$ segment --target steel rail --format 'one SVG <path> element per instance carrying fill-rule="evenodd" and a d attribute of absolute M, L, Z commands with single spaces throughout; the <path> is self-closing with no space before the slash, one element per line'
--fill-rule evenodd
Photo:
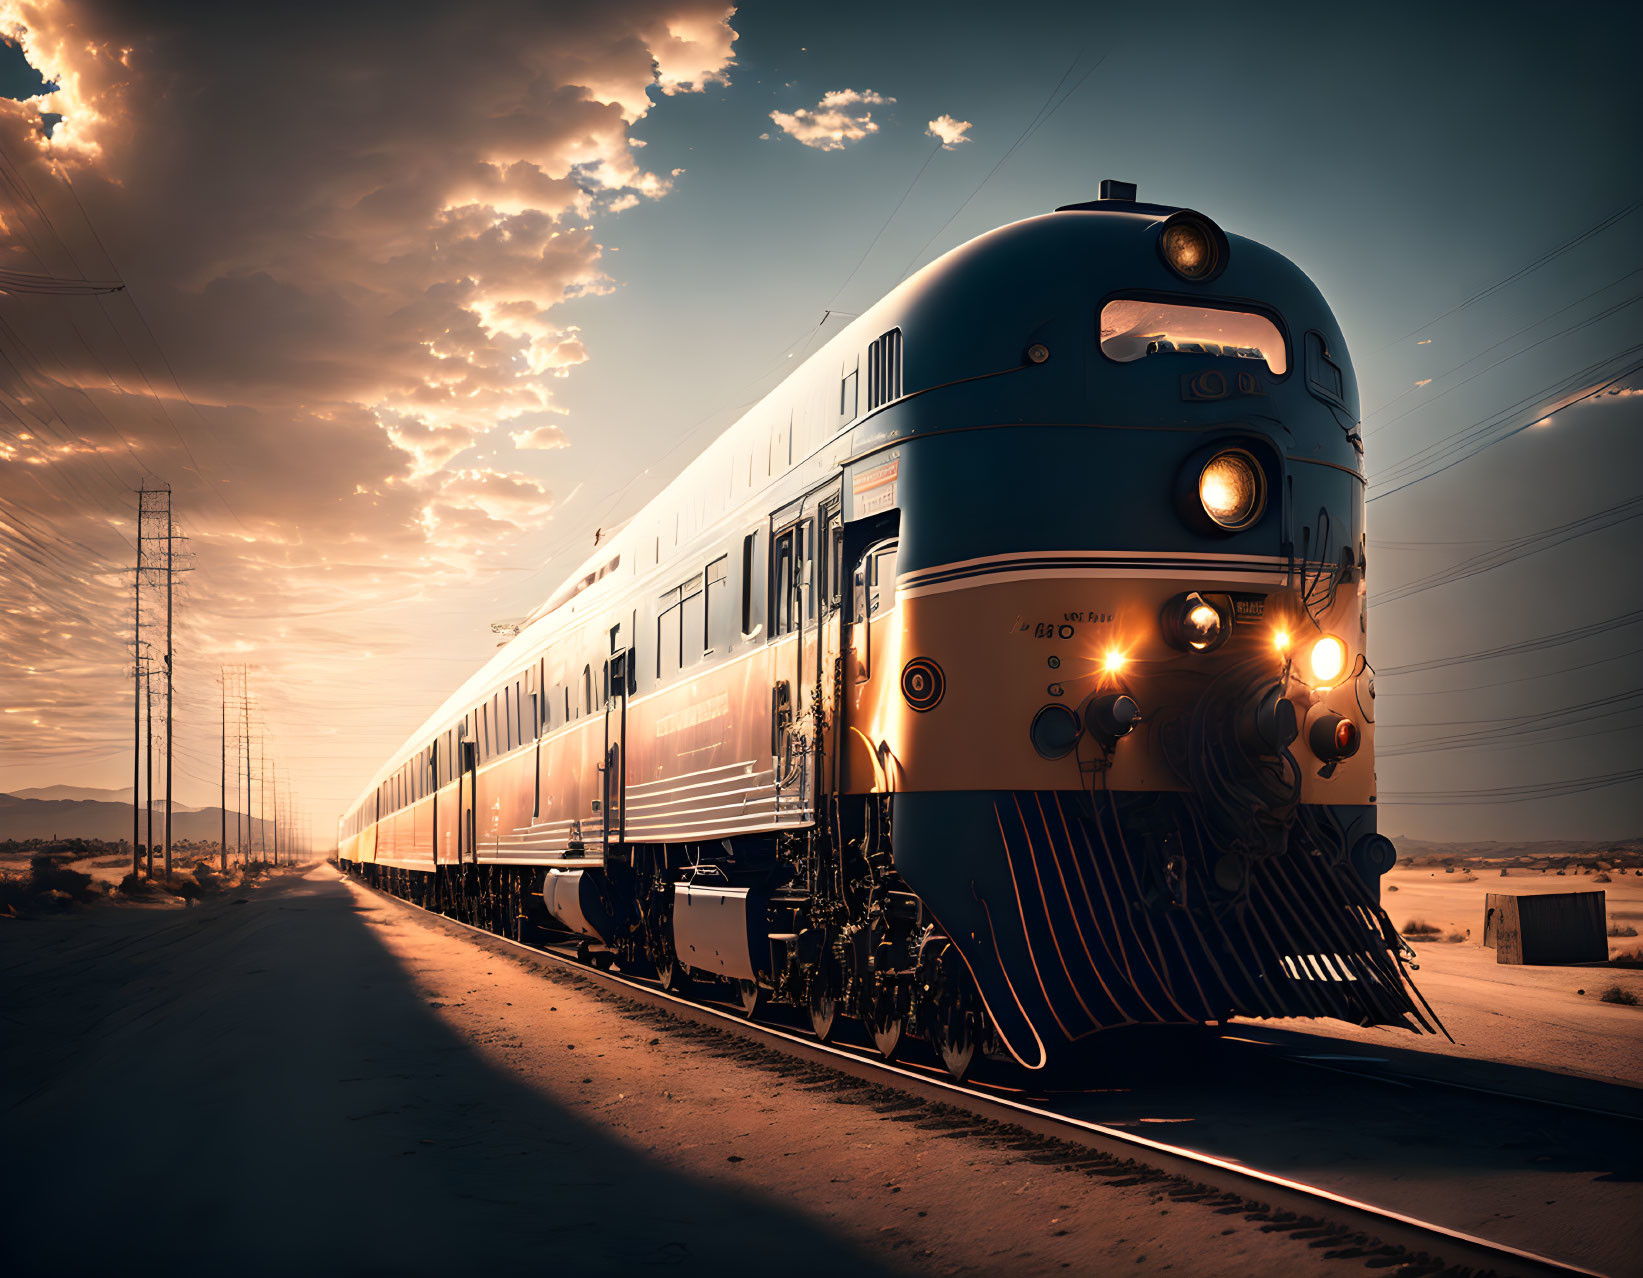
<path fill-rule="evenodd" d="M 1454 1269 L 1503 1278 L 1611 1278 L 1601 1272 L 1468 1233 L 1219 1156 L 1153 1140 L 870 1057 L 864 1052 L 824 1043 L 662 990 L 652 983 L 611 972 L 550 949 L 521 942 L 431 910 L 344 874 L 346 881 L 387 900 L 546 964 L 561 968 L 678 1017 L 725 1030 L 793 1057 L 925 1100 L 964 1110 L 982 1119 L 1026 1130 L 1034 1135 L 1082 1146 L 1115 1159 L 1142 1164 L 1152 1170 L 1242 1198 L 1254 1209 L 1279 1210 L 1337 1226 L 1343 1234 L 1360 1234 Z"/>

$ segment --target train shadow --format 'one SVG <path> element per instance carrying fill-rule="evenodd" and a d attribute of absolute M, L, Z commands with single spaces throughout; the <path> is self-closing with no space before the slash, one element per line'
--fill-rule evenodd
<path fill-rule="evenodd" d="M 794 1275 L 889 1272 L 800 1212 L 770 1198 L 691 1178 L 638 1151 L 489 1062 L 436 1015 L 342 884 L 326 871 L 268 887 L 238 911 L 207 904 L 163 928 L 126 916 L 75 920 L 77 931 L 0 938 L 0 962 L 13 977 L 0 1056 L 0 1106 L 9 1112 L 1 1191 L 16 1227 L 8 1230 L 9 1273 L 324 1274 L 624 1274 L 657 1266 L 679 1274 L 724 1274 L 774 1266 Z"/>

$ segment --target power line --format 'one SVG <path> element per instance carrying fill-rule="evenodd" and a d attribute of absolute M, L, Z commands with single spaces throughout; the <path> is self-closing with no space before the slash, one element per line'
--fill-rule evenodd
<path fill-rule="evenodd" d="M 1027 126 L 959 206 L 914 253 L 898 279 L 905 279 L 924 252 L 961 214 L 1011 157 L 1043 123 L 1047 122 L 1060 108 L 1104 63 L 1109 55 L 1104 53 L 1058 101 L 1055 97 L 1090 48 L 1087 42 L 1080 50 Z"/>
<path fill-rule="evenodd" d="M 1524 802 L 1537 799 L 1559 797 L 1609 787 L 1643 779 L 1643 767 L 1620 772 L 1565 781 L 1547 782 L 1528 785 L 1469 790 L 1384 793 L 1378 796 L 1379 806 L 1410 806 Z"/>
<path fill-rule="evenodd" d="M 1643 515 L 1643 495 L 1545 531 L 1516 539 L 1498 549 L 1474 556 L 1448 568 L 1421 578 L 1370 599 L 1376 605 L 1400 600 L 1442 585 L 1447 585 L 1539 553 L 1544 550 L 1639 517 Z"/>
<path fill-rule="evenodd" d="M 1636 610 L 1601 621 L 1551 634 L 1479 651 L 1437 658 L 1376 670 L 1380 678 L 1408 675 L 1459 664 L 1467 664 L 1559 646 L 1585 638 L 1638 624 L 1643 621 L 1643 610 Z"/>
<path fill-rule="evenodd" d="M 1572 723 L 1551 726 L 1542 732 L 1509 734 L 1476 734 L 1465 739 L 1449 739 L 1418 742 L 1386 748 L 1377 747 L 1377 758 L 1401 757 L 1427 753 L 1469 749 L 1486 751 L 1538 748 L 1567 741 L 1582 740 L 1624 732 L 1637 732 L 1640 724 L 1628 723 L 1606 728 L 1572 732 L 1558 730 L 1579 725 Z M 1606 715 L 1594 716 L 1584 722 L 1625 713 L 1636 714 L 1638 707 L 1630 707 Z"/>
<path fill-rule="evenodd" d="M 1532 682 L 1559 675 L 1573 673 L 1622 660 L 1634 660 L 1643 655 L 1643 649 L 1633 649 L 1628 651 L 1573 666 L 1544 671 L 1511 679 L 1497 680 L 1479 684 L 1452 686 L 1420 691 L 1378 691 L 1377 699 L 1392 697 L 1429 697 L 1469 692 Z"/>
<path fill-rule="evenodd" d="M 60 296 L 80 296 L 111 293 L 124 290 L 125 284 L 117 282 L 110 283 L 67 279 L 0 268 L 0 293 Z"/>
<path fill-rule="evenodd" d="M 829 312 L 874 250 L 937 154 L 942 150 L 944 144 L 939 141 L 926 158 L 878 231 L 862 254 L 852 270 L 838 287 L 827 305 Z"/>
<path fill-rule="evenodd" d="M 1383 346 L 1377 353 L 1382 353 L 1410 337 L 1450 317 L 1484 299 L 1531 273 L 1628 216 L 1643 205 L 1643 201 L 1633 201 L 1608 215 L 1597 223 L 1548 251 L 1513 273 L 1469 297 L 1438 316 L 1425 322 Z"/>
<path fill-rule="evenodd" d="M 1470 376 L 1439 391 L 1405 412 L 1365 430 L 1365 436 L 1371 435 L 1428 408 L 1442 398 L 1503 365 L 1515 362 L 1532 350 L 1609 318 L 1643 300 L 1643 294 L 1637 294 L 1611 305 L 1564 328 L 1540 338 L 1485 367 Z M 1450 372 L 1466 367 L 1464 363 Z"/>
<path fill-rule="evenodd" d="M 1516 426 L 1491 438 L 1487 437 L 1539 395 L 1523 400 L 1491 418 L 1455 433 L 1395 465 L 1391 472 L 1376 476 L 1372 483 L 1383 483 L 1410 475 L 1404 482 L 1368 497 L 1367 502 L 1378 501 L 1433 477 L 1524 431 L 1544 422 L 1575 404 L 1594 397 L 1643 369 L 1643 361 L 1634 362 L 1619 373 L 1596 385 L 1583 386 L 1589 376 L 1621 359 L 1628 359 L 1643 351 L 1642 343 L 1592 365 L 1562 380 L 1550 403 L 1538 407 Z M 1416 473 L 1422 465 L 1429 465 L 1459 451 L 1459 455 L 1423 473 Z"/>
<path fill-rule="evenodd" d="M 1553 318 L 1613 288 L 1635 275 L 1643 273 L 1643 266 L 1639 266 L 1558 309 L 1538 317 L 1529 324 L 1491 344 L 1429 380 L 1441 381 L 1464 368 L 1505 343 L 1533 330 Z M 1366 427 L 1368 423 L 1419 389 L 1421 385 L 1416 383 L 1364 416 L 1365 436 L 1375 433 L 1382 426 Z"/>

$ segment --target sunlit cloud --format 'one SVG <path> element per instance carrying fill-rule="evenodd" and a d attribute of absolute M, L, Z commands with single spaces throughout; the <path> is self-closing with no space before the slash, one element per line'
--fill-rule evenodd
<path fill-rule="evenodd" d="M 939 139 L 944 150 L 952 150 L 961 144 L 972 140 L 966 135 L 972 126 L 971 122 L 955 120 L 952 116 L 944 114 L 929 122 L 926 135 Z"/>
<path fill-rule="evenodd" d="M 540 420 L 591 352 L 557 308 L 615 290 L 599 219 L 667 195 L 681 171 L 647 167 L 630 129 L 672 97 L 727 83 L 737 37 L 723 0 L 641 0 L 609 5 L 485 0 L 458 8 L 407 1 L 386 44 L 378 14 L 355 6 L 294 2 L 273 25 L 255 6 L 122 6 L 95 0 L 0 0 L 0 25 L 55 91 L 0 107 L 9 181 L 0 195 L 0 268 L 71 278 L 121 278 L 129 291 L 104 299 L 0 297 L 7 328 L 21 337 L 0 371 L 0 461 L 0 573 L 17 608 L 0 609 L 0 681 L 14 704 L 50 705 L 51 746 L 23 714 L 0 722 L 0 760 L 96 760 L 127 748 L 109 705 L 129 703 L 132 491 L 140 481 L 170 480 L 189 539 L 177 629 L 192 700 L 178 710 L 214 742 L 218 709 L 202 686 L 220 661 L 259 660 L 270 698 L 283 697 L 293 722 L 314 723 L 326 701 L 358 700 L 370 677 L 358 663 L 425 649 L 409 606 L 496 570 L 556 509 L 548 470 L 575 432 Z M 362 778 L 425 708 L 384 695 L 400 718 L 347 729 Z M 475 459 L 506 434 L 528 475 L 490 468 Z M 234 49 L 234 74 L 222 74 L 223 49 Z M 47 137 L 41 115 L 62 115 Z"/>
<path fill-rule="evenodd" d="M 895 99 L 870 91 L 843 89 L 826 92 L 815 109 L 799 108 L 791 113 L 772 111 L 769 116 L 779 129 L 807 147 L 825 151 L 835 151 L 878 131 L 880 125 L 872 119 L 871 108 L 895 103 Z"/>
<path fill-rule="evenodd" d="M 542 425 L 529 430 L 510 433 L 510 438 L 517 449 L 529 451 L 544 451 L 555 450 L 567 447 L 569 442 L 561 428 L 550 425 Z"/>

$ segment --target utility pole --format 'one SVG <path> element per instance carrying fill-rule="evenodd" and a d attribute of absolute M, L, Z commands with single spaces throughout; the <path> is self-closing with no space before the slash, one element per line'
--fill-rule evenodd
<path fill-rule="evenodd" d="M 273 835 L 273 856 L 272 863 L 277 867 L 279 863 L 280 806 L 280 798 L 278 782 L 277 764 L 269 763 L 269 784 L 272 790 Z"/>
<path fill-rule="evenodd" d="M 172 521 L 171 496 L 169 490 L 166 495 L 166 641 L 165 659 L 166 699 L 165 809 L 164 832 L 165 848 L 164 859 L 166 880 L 170 880 L 172 873 L 172 813 L 173 671 L 173 604 L 175 527 Z"/>
<path fill-rule="evenodd" d="M 172 495 L 168 485 L 149 490 L 145 483 L 138 489 L 137 552 L 134 576 L 134 653 L 136 657 L 134 726 L 133 843 L 133 873 L 138 872 L 139 814 L 144 805 L 137 791 L 146 787 L 147 831 L 147 875 L 153 877 L 153 752 L 155 727 L 152 712 L 152 671 L 142 659 L 143 650 L 141 597 L 146 575 L 164 569 L 167 578 L 166 707 L 167 752 L 165 761 L 167 794 L 167 871 L 169 875 L 171 751 L 170 746 L 171 716 L 171 582 L 173 567 Z M 165 519 L 165 556 L 162 562 L 158 545 L 162 536 L 156 521 Z M 146 783 L 143 778 L 143 763 L 146 756 Z"/>
<path fill-rule="evenodd" d="M 242 864 L 249 862 L 252 843 L 251 756 L 248 677 L 248 667 L 242 665 L 241 670 L 242 694 L 242 718 L 243 738 L 245 749 L 245 783 L 246 835 L 242 860 Z"/>
<path fill-rule="evenodd" d="M 221 823 L 220 846 L 220 866 L 222 873 L 227 874 L 228 858 L 226 836 L 227 791 L 226 787 L 227 773 L 227 667 L 220 667 L 221 706 L 221 794 L 220 813 Z"/>
<path fill-rule="evenodd" d="M 142 511 L 145 504 L 146 490 L 140 486 L 138 491 L 139 503 L 137 554 L 133 575 L 134 591 L 134 628 L 133 651 L 134 691 L 132 872 L 134 877 L 139 873 L 139 837 L 140 811 L 139 804 L 142 697 L 141 618 L 142 532 Z"/>
<path fill-rule="evenodd" d="M 147 723 L 146 746 L 146 827 L 147 831 L 146 850 L 146 876 L 152 880 L 154 855 L 153 834 L 154 812 L 153 768 L 154 727 L 152 713 L 152 683 L 151 672 L 144 672 L 144 692 Z"/>
<path fill-rule="evenodd" d="M 256 837 L 259 860 L 266 862 L 267 841 L 266 836 L 266 828 L 267 814 L 266 797 L 263 791 L 266 779 L 264 743 L 260 733 L 254 741 L 258 757 L 255 775 L 254 794 L 259 801 L 262 812 L 262 827 L 258 829 L 254 821 L 252 825 Z"/>
<path fill-rule="evenodd" d="M 240 767 L 241 751 L 244 740 L 241 724 L 241 716 L 236 714 L 235 753 L 234 767 L 236 784 L 235 804 L 236 808 L 236 852 L 242 865 L 245 859 L 244 824 L 244 810 L 246 802 Z M 236 696 L 243 704 L 243 668 L 238 668 L 235 673 L 240 676 Z M 238 703 L 236 709 L 240 708 Z"/>

